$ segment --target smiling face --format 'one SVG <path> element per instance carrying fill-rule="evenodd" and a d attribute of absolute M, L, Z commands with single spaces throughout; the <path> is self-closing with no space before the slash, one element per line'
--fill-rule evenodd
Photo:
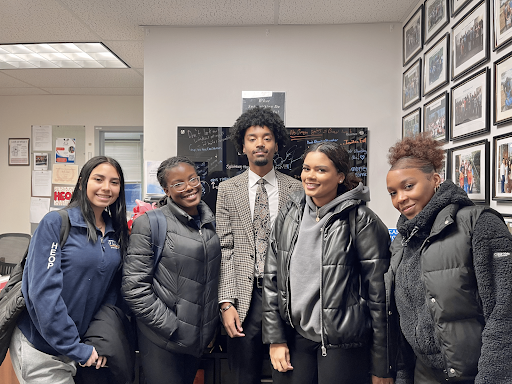
<path fill-rule="evenodd" d="M 268 127 L 252 126 L 246 130 L 244 137 L 243 151 L 247 156 L 249 163 L 250 169 L 258 175 L 263 176 L 271 170 L 273 166 L 273 159 L 274 155 L 278 150 L 278 146 L 275 140 L 275 138 L 271 130 Z"/>
<path fill-rule="evenodd" d="M 436 173 L 427 174 L 418 168 L 404 168 L 400 169 L 390 170 L 387 175 L 387 188 L 390 195 L 393 206 L 409 220 L 415 217 L 429 202 L 435 192 L 434 188 L 440 184 L 441 180 L 440 175 Z"/>
<path fill-rule="evenodd" d="M 114 203 L 119 196 L 120 190 L 120 177 L 113 165 L 106 163 L 102 163 L 93 169 L 89 177 L 87 184 L 87 197 L 94 212 L 98 214 L 108 206 Z"/>
<path fill-rule="evenodd" d="M 315 152 L 309 152 L 304 160 L 301 176 L 302 182 L 306 195 L 310 196 L 315 204 L 320 207 L 332 201 L 337 195 L 337 191 L 338 185 L 346 178 L 343 173 L 338 172 L 333 162 L 322 152 L 317 151 Z"/>
<path fill-rule="evenodd" d="M 168 196 L 189 215 L 198 215 L 198 206 L 200 202 L 202 193 L 202 187 L 201 183 L 195 186 L 191 186 L 189 182 L 192 179 L 198 177 L 195 169 L 192 165 L 185 163 L 179 163 L 178 165 L 167 170 L 166 175 L 167 187 L 163 188 L 167 196 Z M 185 190 L 181 192 L 176 191 L 176 188 L 172 186 L 178 183 L 186 183 Z"/>

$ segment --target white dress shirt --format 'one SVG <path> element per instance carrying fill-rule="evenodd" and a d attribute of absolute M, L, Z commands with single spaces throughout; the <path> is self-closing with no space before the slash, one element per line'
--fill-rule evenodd
<path fill-rule="evenodd" d="M 279 198 L 279 194 L 277 180 L 274 168 L 272 168 L 263 178 L 266 182 L 264 185 L 267 192 L 269 204 L 270 221 L 270 225 L 272 226 L 277 216 L 278 212 Z M 250 209 L 252 219 L 254 219 L 254 212 L 255 202 L 258 185 L 257 183 L 261 177 L 249 169 L 248 180 L 249 195 Z"/>

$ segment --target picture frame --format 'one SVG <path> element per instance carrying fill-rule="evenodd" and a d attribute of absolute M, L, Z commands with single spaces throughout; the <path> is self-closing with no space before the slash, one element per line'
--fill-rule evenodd
<path fill-rule="evenodd" d="M 421 132 L 421 108 L 417 108 L 408 114 L 402 117 L 402 138 L 413 136 Z"/>
<path fill-rule="evenodd" d="M 8 166 L 30 166 L 30 138 L 8 138 Z"/>
<path fill-rule="evenodd" d="M 423 86 L 423 95 L 425 96 L 434 92 L 449 82 L 449 33 L 447 33 L 442 37 L 426 51 L 424 55 Z"/>
<path fill-rule="evenodd" d="M 509 231 L 512 235 L 512 214 L 508 214 L 500 213 L 502 216 Z"/>
<path fill-rule="evenodd" d="M 450 167 L 450 159 L 449 155 L 448 150 L 445 150 L 445 155 L 441 169 L 437 170 L 437 173 L 440 175 L 441 179 L 441 183 L 450 178 L 448 174 Z"/>
<path fill-rule="evenodd" d="M 423 126 L 423 131 L 430 133 L 431 137 L 441 142 L 447 142 L 449 138 L 449 131 L 448 127 L 450 122 L 449 117 L 449 97 L 448 92 L 443 92 L 423 106 L 423 113 L 424 117 Z"/>
<path fill-rule="evenodd" d="M 415 62 L 403 73 L 402 80 L 402 108 L 403 110 L 407 109 L 421 100 L 421 58 L 420 58 Z"/>
<path fill-rule="evenodd" d="M 412 61 L 417 54 L 422 50 L 423 46 L 423 5 L 420 6 L 403 27 L 403 66 L 407 65 L 408 63 Z"/>
<path fill-rule="evenodd" d="M 450 19 L 449 12 L 449 4 L 448 0 L 426 0 L 424 4 L 424 12 L 425 16 L 424 25 L 424 35 L 425 45 L 429 42 L 448 24 Z"/>
<path fill-rule="evenodd" d="M 494 79 L 493 90 L 494 94 L 493 117 L 493 121 L 494 125 L 501 125 L 512 121 L 512 51 L 506 55 L 494 62 Z"/>
<path fill-rule="evenodd" d="M 488 140 L 483 140 L 449 149 L 451 167 L 450 172 L 450 178 L 454 184 L 462 188 L 467 193 L 469 198 L 476 204 L 489 204 L 489 149 L 490 145 Z"/>
<path fill-rule="evenodd" d="M 452 13 L 451 16 L 454 17 L 460 13 L 472 0 L 451 0 L 451 9 Z"/>
<path fill-rule="evenodd" d="M 450 115 L 451 119 L 450 130 L 450 139 L 455 141 L 482 134 L 490 131 L 489 121 L 490 85 L 490 69 L 486 67 L 482 70 L 457 84 L 451 88 L 451 102 Z"/>
<path fill-rule="evenodd" d="M 500 135 L 493 138 L 493 145 L 492 178 L 492 199 L 498 201 L 512 201 L 512 176 L 511 172 L 512 162 L 512 132 Z"/>
<path fill-rule="evenodd" d="M 451 70 L 452 80 L 458 79 L 465 75 L 485 62 L 489 60 L 489 0 L 482 0 L 474 7 L 452 27 L 451 40 Z"/>
<path fill-rule="evenodd" d="M 512 4 L 510 4 L 510 0 L 493 0 L 493 19 L 494 23 L 493 32 L 493 50 L 495 51 L 502 48 L 506 46 L 512 42 Z"/>

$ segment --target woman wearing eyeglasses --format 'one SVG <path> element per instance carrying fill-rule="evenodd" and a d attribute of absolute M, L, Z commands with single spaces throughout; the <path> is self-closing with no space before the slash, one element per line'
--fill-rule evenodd
<path fill-rule="evenodd" d="M 202 187 L 193 162 L 184 157 L 173 157 L 163 161 L 157 172 L 157 178 L 167 196 L 159 202 L 159 207 L 165 215 L 167 223 L 167 233 L 164 247 L 158 265 L 154 265 L 149 218 L 145 214 L 134 221 L 123 272 L 123 295 L 137 320 L 139 348 L 143 370 L 148 384 L 172 383 L 177 384 L 193 384 L 202 352 L 213 338 L 218 322 L 218 284 L 221 255 L 219 239 L 215 231 L 214 214 L 201 199 Z"/>

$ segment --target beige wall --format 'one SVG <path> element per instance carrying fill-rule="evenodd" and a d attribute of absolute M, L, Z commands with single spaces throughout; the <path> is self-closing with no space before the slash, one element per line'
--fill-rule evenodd
<path fill-rule="evenodd" d="M 387 150 L 401 134 L 401 39 L 402 29 L 399 24 L 367 24 L 363 25 L 309 26 L 276 26 L 197 28 L 152 27 L 146 31 L 144 60 L 145 64 L 144 115 L 145 144 L 144 155 L 146 160 L 162 160 L 176 153 L 176 126 L 231 126 L 241 112 L 241 91 L 286 91 L 286 125 L 292 127 L 324 127 L 363 126 L 369 128 L 369 184 L 372 198 L 370 205 L 389 227 L 394 227 L 398 216 L 391 204 L 385 187 L 385 178 L 388 168 L 386 161 Z"/>
<path fill-rule="evenodd" d="M 32 159 L 30 167 L 20 166 L 8 166 L 7 139 L 10 137 L 31 138 L 31 125 L 86 125 L 86 152 L 91 152 L 94 156 L 94 126 L 141 126 L 143 121 L 143 102 L 141 96 L 0 96 L 0 141 L 4 144 L 0 145 L 0 174 L 2 180 L 0 184 L 0 200 L 2 204 L 2 220 L 0 220 L 0 233 L 11 232 L 19 232 L 30 233 L 29 210 L 31 191 L 31 179 Z"/>

